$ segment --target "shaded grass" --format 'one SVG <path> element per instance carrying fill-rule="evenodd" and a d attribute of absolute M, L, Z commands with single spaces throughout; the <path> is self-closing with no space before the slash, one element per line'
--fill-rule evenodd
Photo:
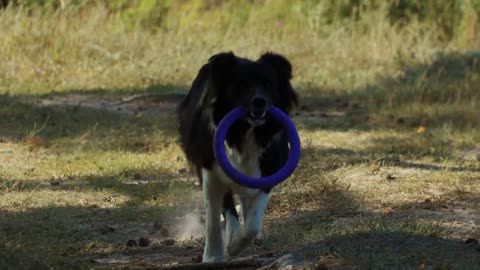
<path fill-rule="evenodd" d="M 302 253 L 306 257 L 316 258 L 316 263 L 336 269 L 367 268 L 416 269 L 422 264 L 429 268 L 446 269 L 469 269 L 478 265 L 478 255 L 474 248 L 465 247 L 464 243 L 460 241 L 444 240 L 433 233 L 442 229 L 430 223 L 413 220 L 405 221 L 377 219 L 366 222 L 352 230 L 352 224 L 340 225 L 335 222 L 322 221 L 321 224 L 315 223 L 315 219 L 297 220 L 295 225 L 287 226 L 275 233 L 284 235 L 292 232 L 297 241 L 307 239 L 316 243 L 305 248 Z M 306 229 L 301 231 L 297 230 L 298 224 Z M 311 238 L 320 235 L 326 236 L 319 239 Z M 281 243 L 294 241 L 291 237 Z M 436 252 L 432 253 L 433 248 Z"/>

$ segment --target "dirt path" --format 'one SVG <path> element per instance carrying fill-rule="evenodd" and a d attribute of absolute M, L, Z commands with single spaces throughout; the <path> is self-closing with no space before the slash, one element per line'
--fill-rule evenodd
<path fill-rule="evenodd" d="M 141 113 L 150 113 L 152 114 L 164 112 L 173 112 L 179 101 L 183 98 L 184 94 L 175 92 L 168 92 L 170 93 L 158 94 L 144 94 L 132 95 L 124 98 L 106 97 L 100 97 L 94 94 L 68 94 L 62 95 L 56 94 L 52 94 L 46 97 L 37 100 L 37 104 L 40 106 L 75 106 L 122 113 L 133 115 Z"/>

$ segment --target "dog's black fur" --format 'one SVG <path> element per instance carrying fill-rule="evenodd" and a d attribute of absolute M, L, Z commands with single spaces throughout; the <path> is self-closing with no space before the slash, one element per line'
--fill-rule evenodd
<path fill-rule="evenodd" d="M 189 93 L 177 108 L 178 116 L 178 129 L 182 148 L 187 158 L 194 166 L 201 182 L 203 169 L 212 170 L 216 163 L 213 151 L 213 139 L 215 128 L 227 113 L 238 106 L 242 106 L 250 112 L 249 116 L 235 123 L 226 135 L 227 146 L 243 154 L 248 143 L 255 143 L 257 148 L 262 149 L 261 154 L 257 157 L 262 176 L 271 175 L 280 169 L 287 160 L 289 150 L 286 135 L 278 124 L 265 117 L 265 112 L 271 106 L 276 106 L 288 114 L 297 103 L 297 97 L 290 83 L 292 72 L 291 65 L 287 59 L 280 55 L 271 53 L 264 53 L 258 60 L 254 61 L 238 57 L 230 52 L 213 55 L 209 60 L 200 70 L 192 85 Z M 232 188 L 224 194 L 223 203 L 223 211 L 229 211 L 238 218 L 234 205 Z M 246 133 L 253 128 L 254 139 L 246 142 Z M 270 190 L 264 190 L 267 194 Z"/>
<path fill-rule="evenodd" d="M 211 125 L 212 121 L 215 127 L 225 115 L 237 106 L 249 107 L 248 101 L 254 94 L 251 88 L 257 85 L 264 86 L 274 100 L 274 104 L 288 114 L 297 102 L 297 97 L 290 83 L 291 75 L 291 64 L 283 57 L 269 52 L 256 61 L 236 57 L 233 53 L 221 53 L 211 57 L 208 62 L 200 70 L 192 85 L 189 93 L 179 106 L 177 111 L 181 146 L 185 153 L 188 160 L 193 163 L 198 171 L 202 167 L 210 169 L 215 161 L 213 150 L 213 142 L 214 130 Z M 279 167 L 271 168 L 266 164 L 278 164 L 282 166 L 288 156 L 287 141 L 277 145 L 271 145 L 264 155 L 262 174 L 269 175 L 277 171 Z M 250 125 L 246 120 L 234 124 L 229 131 L 227 137 L 228 144 L 241 152 L 243 137 Z M 271 140 L 273 135 L 279 131 L 280 127 L 275 123 L 268 120 L 266 124 L 255 128 L 255 135 L 257 143 L 262 146 L 266 146 Z M 270 85 L 267 89 L 265 85 Z M 272 151 L 276 153 L 268 154 Z M 201 180 L 201 174 L 198 175 Z"/>

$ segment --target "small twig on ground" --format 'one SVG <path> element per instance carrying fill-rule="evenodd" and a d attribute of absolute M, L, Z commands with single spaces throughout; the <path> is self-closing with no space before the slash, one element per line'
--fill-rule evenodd
<path fill-rule="evenodd" d="M 117 103 L 114 105 L 119 105 L 132 102 L 139 100 L 149 99 L 154 98 L 161 97 L 165 98 L 174 97 L 183 98 L 185 95 L 185 93 L 175 92 L 177 91 L 171 91 L 173 92 L 163 93 L 154 93 L 138 94 L 128 97 Z"/>
<path fill-rule="evenodd" d="M 149 270 L 167 270 L 188 269 L 228 269 L 241 268 L 256 267 L 256 268 L 265 266 L 270 264 L 275 261 L 275 258 L 242 258 L 224 262 L 201 263 L 183 264 L 168 266 L 157 267 L 147 268 Z"/>

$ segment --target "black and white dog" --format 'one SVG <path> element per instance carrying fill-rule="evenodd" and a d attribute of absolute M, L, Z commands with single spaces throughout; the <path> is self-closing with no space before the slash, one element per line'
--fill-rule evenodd
<path fill-rule="evenodd" d="M 287 138 L 281 127 L 266 116 L 266 111 L 272 106 L 276 106 L 288 114 L 297 103 L 297 97 L 290 83 L 292 68 L 288 60 L 280 55 L 269 53 L 264 54 L 256 61 L 240 58 L 229 52 L 215 55 L 202 67 L 194 81 L 188 94 L 178 107 L 178 124 L 181 146 L 187 158 L 195 167 L 203 188 L 206 211 L 206 232 L 203 262 L 223 261 L 226 251 L 230 257 L 243 251 L 260 232 L 270 190 L 255 190 L 238 185 L 226 176 L 215 160 L 213 149 L 213 138 L 216 127 L 224 116 L 237 106 L 242 106 L 249 111 L 249 116 L 236 122 L 227 133 L 226 146 L 228 156 L 233 165 L 244 174 L 254 177 L 270 176 L 282 167 L 288 158 L 289 150 Z M 234 195 L 238 196 L 243 224 L 240 224 L 234 201 Z M 221 221 L 222 213 L 226 223 L 225 227 Z"/>

